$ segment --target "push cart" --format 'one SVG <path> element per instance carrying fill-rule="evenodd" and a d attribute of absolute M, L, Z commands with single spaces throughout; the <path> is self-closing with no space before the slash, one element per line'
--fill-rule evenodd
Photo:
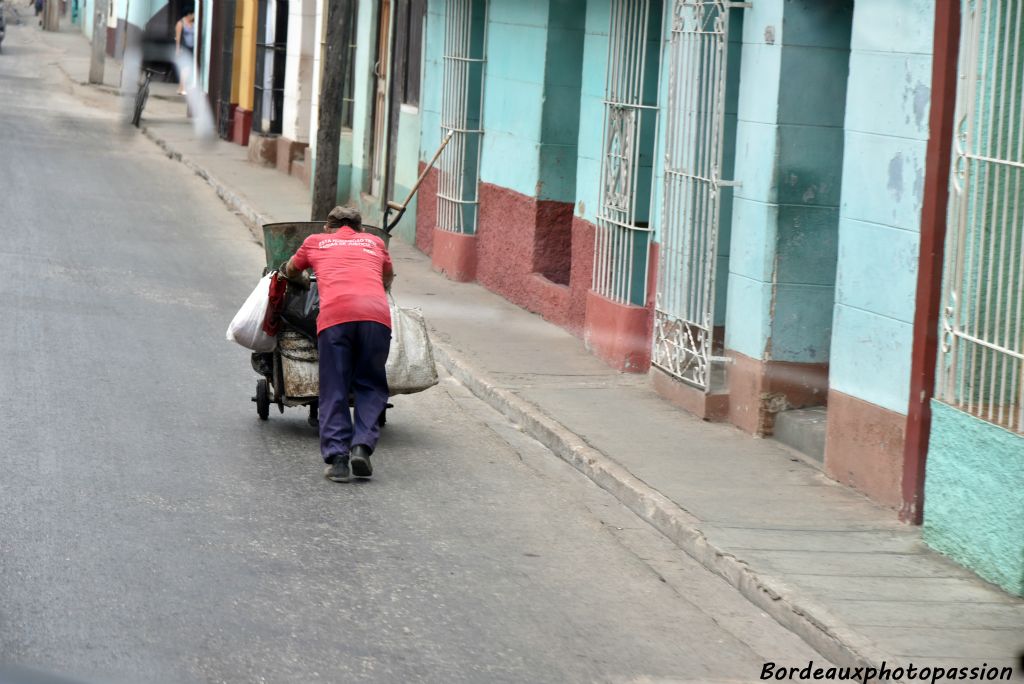
<path fill-rule="evenodd" d="M 260 419 L 267 421 L 271 404 L 276 404 L 282 414 L 285 406 L 305 406 L 309 408 L 309 424 L 318 426 L 318 405 L 319 383 L 318 352 L 315 340 L 282 320 L 275 349 L 269 353 L 252 353 L 252 366 L 260 376 L 253 398 Z M 273 270 L 295 253 L 307 236 L 324 231 L 324 222 L 265 223 L 263 230 L 266 264 L 264 275 Z M 450 130 L 442 140 L 433 157 L 423 170 L 403 202 L 388 201 L 384 208 L 382 228 L 363 224 L 363 232 L 376 235 L 389 244 L 391 230 L 398 224 L 427 174 L 436 162 L 455 132 Z M 387 409 L 394 407 L 389 402 L 377 421 L 381 426 L 385 425 Z"/>
<path fill-rule="evenodd" d="M 309 407 L 308 423 L 313 426 L 318 426 L 319 360 L 316 342 L 306 333 L 282 320 L 273 352 L 254 352 L 251 357 L 253 369 L 261 376 L 257 381 L 255 394 L 252 398 L 260 419 L 268 420 L 271 405 L 275 403 L 282 414 L 285 407 Z M 324 222 L 267 223 L 263 227 L 266 264 L 264 275 L 273 270 L 295 253 L 307 236 L 324 231 Z M 381 237 L 387 246 L 389 240 L 389 232 L 365 224 L 362 231 Z M 377 421 L 382 426 L 387 422 L 386 411 L 393 406 L 389 402 Z M 295 288 L 294 284 L 288 283 L 288 289 Z"/>

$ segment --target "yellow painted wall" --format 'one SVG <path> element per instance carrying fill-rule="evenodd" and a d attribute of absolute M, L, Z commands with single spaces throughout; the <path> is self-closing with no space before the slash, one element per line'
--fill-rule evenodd
<path fill-rule="evenodd" d="M 238 0 L 238 11 L 242 19 L 236 30 L 236 39 L 235 52 L 237 67 L 235 71 L 238 75 L 238 106 L 242 109 L 252 111 L 254 100 L 256 45 L 257 8 L 256 0 Z"/>
<path fill-rule="evenodd" d="M 236 104 L 239 102 L 239 95 L 241 80 L 241 46 L 243 41 L 244 21 L 244 2 L 237 2 L 234 22 L 232 56 L 232 78 L 230 100 L 231 103 Z"/>

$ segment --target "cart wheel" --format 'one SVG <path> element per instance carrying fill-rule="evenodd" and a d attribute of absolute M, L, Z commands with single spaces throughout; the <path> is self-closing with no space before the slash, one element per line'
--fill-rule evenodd
<path fill-rule="evenodd" d="M 269 410 L 270 402 L 268 382 L 265 378 L 260 378 L 257 382 L 256 396 L 255 398 L 258 416 L 262 420 L 267 420 L 269 416 Z"/>

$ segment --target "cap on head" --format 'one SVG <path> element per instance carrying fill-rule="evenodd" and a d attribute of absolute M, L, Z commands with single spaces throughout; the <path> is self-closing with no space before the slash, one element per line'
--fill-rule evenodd
<path fill-rule="evenodd" d="M 327 223 L 328 229 L 336 229 L 344 224 L 356 230 L 361 230 L 362 226 L 362 221 L 361 214 L 357 209 L 347 206 L 337 206 L 328 214 Z"/>

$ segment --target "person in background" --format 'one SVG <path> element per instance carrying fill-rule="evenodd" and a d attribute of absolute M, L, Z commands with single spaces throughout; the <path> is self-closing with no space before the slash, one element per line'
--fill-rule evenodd
<path fill-rule="evenodd" d="M 319 359 L 319 421 L 321 454 L 326 464 L 324 477 L 335 482 L 347 482 L 353 477 L 369 478 L 373 473 L 370 459 L 379 437 L 378 419 L 386 406 L 389 395 L 385 366 L 389 354 L 391 335 L 391 316 L 386 292 L 394 277 L 392 261 L 382 238 L 362 232 L 361 214 L 355 209 L 338 205 L 328 215 L 325 232 L 308 236 L 297 251 L 281 268 L 279 273 L 290 280 L 301 278 L 305 269 L 312 268 L 316 276 L 320 300 L 317 328 Z M 354 397 L 354 420 L 349 408 L 349 396 Z"/>
<path fill-rule="evenodd" d="M 188 6 L 184 15 L 177 23 L 175 29 L 175 62 L 178 67 L 179 85 L 177 93 L 181 95 L 186 94 L 186 84 L 191 75 L 192 65 L 192 54 L 194 49 L 195 37 L 194 9 Z"/>

